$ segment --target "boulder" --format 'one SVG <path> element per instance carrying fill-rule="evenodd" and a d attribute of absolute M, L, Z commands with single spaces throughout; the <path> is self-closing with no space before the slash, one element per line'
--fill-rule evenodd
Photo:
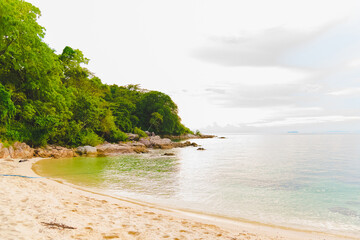
<path fill-rule="evenodd" d="M 114 155 L 128 153 L 133 153 L 134 151 L 131 146 L 130 146 L 126 144 L 117 144 L 105 143 L 97 146 L 96 147 L 98 154 L 105 155 Z"/>
<path fill-rule="evenodd" d="M 145 145 L 139 142 L 129 142 L 125 144 L 129 146 L 130 146 L 135 153 L 145 153 L 149 152 L 149 151 Z"/>
<path fill-rule="evenodd" d="M 16 142 L 15 142 L 13 146 L 13 158 L 23 158 L 27 159 L 28 158 L 32 158 L 34 155 L 34 149 L 32 148 L 28 145 L 24 143 Z"/>
<path fill-rule="evenodd" d="M 38 157 L 49 158 L 53 157 L 54 158 L 69 158 L 77 156 L 76 152 L 72 149 L 68 149 L 63 147 L 57 146 L 47 146 L 44 148 L 38 148 L 34 150 L 35 154 L 34 155 Z"/>
<path fill-rule="evenodd" d="M 176 154 L 174 153 L 165 153 L 162 155 L 167 156 L 174 156 Z"/>
<path fill-rule="evenodd" d="M 166 138 L 160 138 L 160 136 L 151 136 L 151 137 L 139 139 L 141 140 L 139 142 L 145 145 L 146 147 L 160 149 L 168 149 L 173 148 L 172 142 L 173 143 L 170 139 Z"/>
<path fill-rule="evenodd" d="M 139 135 L 137 134 L 130 133 L 126 133 L 128 137 L 129 140 L 132 141 L 138 141 L 139 139 Z"/>
<path fill-rule="evenodd" d="M 142 138 L 139 140 L 139 144 L 140 143 L 149 148 L 151 147 L 151 143 L 149 138 Z"/>
<path fill-rule="evenodd" d="M 9 149 L 8 148 L 4 148 L 2 143 L 0 143 L 1 144 L 0 153 L 0 159 L 6 159 L 11 158 L 10 155 Z"/>
<path fill-rule="evenodd" d="M 174 142 L 173 145 L 175 147 L 186 147 L 191 146 L 196 147 L 199 145 L 193 142 L 187 141 L 184 142 Z"/>
<path fill-rule="evenodd" d="M 150 141 L 153 148 L 168 149 L 173 148 L 171 139 L 165 138 L 161 138 L 158 136 L 153 136 L 155 137 L 150 137 Z"/>
<path fill-rule="evenodd" d="M 80 146 L 76 149 L 76 153 L 80 154 L 81 155 L 97 155 L 97 148 L 95 147 L 90 146 L 86 145 L 88 146 Z"/>

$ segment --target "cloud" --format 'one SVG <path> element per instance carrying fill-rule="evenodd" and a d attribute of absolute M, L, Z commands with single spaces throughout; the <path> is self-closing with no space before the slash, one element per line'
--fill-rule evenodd
<path fill-rule="evenodd" d="M 207 89 L 204 90 L 210 92 L 211 92 L 219 94 L 226 94 L 226 90 L 222 89 L 211 88 L 207 88 Z"/>
<path fill-rule="evenodd" d="M 269 127 L 278 126 L 291 125 L 308 124 L 323 123 L 340 122 L 349 121 L 360 120 L 360 116 L 343 116 L 340 115 L 336 116 L 326 116 L 306 117 L 286 118 L 282 120 L 278 121 L 274 121 L 270 122 L 262 123 L 249 124 L 249 126 L 258 127 Z"/>
<path fill-rule="evenodd" d="M 340 23 L 337 22 L 313 31 L 298 31 L 285 29 L 280 27 L 272 28 L 256 34 L 242 34 L 237 36 L 223 37 L 209 37 L 210 44 L 196 49 L 192 52 L 192 56 L 200 60 L 225 66 L 288 66 L 283 60 L 283 58 L 289 51 L 314 40 L 331 29 L 335 25 Z"/>
<path fill-rule="evenodd" d="M 211 93 L 207 95 L 213 103 L 223 107 L 238 108 L 262 108 L 267 107 L 290 106 L 297 106 L 300 102 L 302 106 L 308 103 L 313 102 L 317 95 L 317 85 L 298 83 L 293 83 L 291 84 L 276 84 L 264 86 L 254 86 L 230 84 L 221 88 L 216 89 L 212 88 L 206 90 Z"/>
<path fill-rule="evenodd" d="M 343 89 L 336 91 L 331 92 L 327 93 L 330 95 L 339 96 L 353 96 L 355 95 L 360 96 L 360 88 L 345 88 L 347 89 Z"/>

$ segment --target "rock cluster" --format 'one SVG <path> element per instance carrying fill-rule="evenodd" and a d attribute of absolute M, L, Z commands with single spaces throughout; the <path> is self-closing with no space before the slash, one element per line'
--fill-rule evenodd
<path fill-rule="evenodd" d="M 34 149 L 33 149 L 25 143 L 16 142 L 12 145 L 14 146 L 4 147 L 3 143 L 0 143 L 0 158 L 6 159 L 11 158 L 32 158 L 34 155 Z"/>
<path fill-rule="evenodd" d="M 103 156 L 135 153 L 147 153 L 149 148 L 158 149 L 167 149 L 190 146 L 197 147 L 198 145 L 189 141 L 183 142 L 174 142 L 168 138 L 161 138 L 160 136 L 156 136 L 152 133 L 147 133 L 151 135 L 145 138 L 141 138 L 137 141 L 114 144 L 106 142 L 95 147 L 89 146 L 81 146 L 75 149 L 70 149 L 63 147 L 50 145 L 43 148 L 38 148 L 34 149 L 24 143 L 16 142 L 11 146 L 5 148 L 3 143 L 0 143 L 0 159 L 8 159 L 12 158 L 17 159 L 26 159 L 34 157 L 53 158 L 68 158 L 80 155 L 87 156 L 92 156 L 105 155 Z M 136 134 L 128 134 L 129 138 L 133 139 L 137 139 L 140 137 Z"/>
<path fill-rule="evenodd" d="M 127 132 L 128 139 L 131 141 L 138 141 L 139 139 L 139 135 L 138 134 L 128 133 Z"/>
<path fill-rule="evenodd" d="M 133 153 L 132 149 L 128 146 L 125 146 L 121 144 L 117 144 L 106 143 L 99 145 L 96 148 L 99 155 L 113 155 L 129 153 Z"/>
<path fill-rule="evenodd" d="M 202 134 L 198 135 L 190 134 L 183 134 L 185 135 L 175 136 L 170 135 L 168 136 L 166 135 L 163 137 L 168 138 L 174 141 L 175 140 L 179 141 L 183 140 L 192 139 L 196 139 L 213 138 L 217 136 L 213 135 L 206 135 Z"/>
<path fill-rule="evenodd" d="M 161 149 L 169 149 L 175 147 L 171 144 L 173 143 L 170 139 L 166 138 L 160 138 L 160 136 L 150 136 L 152 137 L 144 138 L 140 139 L 139 142 L 143 144 L 148 148 Z"/>
<path fill-rule="evenodd" d="M 7 158 L 11 158 L 9 148 L 5 148 L 3 144 L 1 142 L 0 145 L 0 158 L 7 159 Z M 11 145 L 10 148 L 12 148 Z"/>
<path fill-rule="evenodd" d="M 99 155 L 106 155 L 104 156 L 113 155 L 125 154 L 134 153 L 144 153 L 148 152 L 148 151 L 147 147 L 143 144 L 139 142 L 129 142 L 125 143 L 121 143 L 117 144 L 106 143 L 96 146 L 98 156 Z"/>
<path fill-rule="evenodd" d="M 198 146 L 196 143 L 188 141 L 184 141 L 186 142 L 174 142 L 172 143 L 173 147 L 178 147 L 176 148 L 181 147 L 179 148 L 191 146 L 196 147 Z"/>
<path fill-rule="evenodd" d="M 34 155 L 35 157 L 52 158 L 68 158 L 77 156 L 75 150 L 62 147 L 58 146 L 53 146 L 49 145 L 44 148 L 38 148 L 34 150 Z"/>

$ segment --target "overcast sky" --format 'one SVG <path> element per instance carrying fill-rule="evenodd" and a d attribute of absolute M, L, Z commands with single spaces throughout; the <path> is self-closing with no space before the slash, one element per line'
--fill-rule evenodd
<path fill-rule="evenodd" d="M 39 21 L 47 30 L 45 41 L 59 53 L 67 45 L 81 50 L 91 60 L 88 68 L 108 84 L 140 84 L 143 88 L 162 91 L 170 95 L 177 104 L 184 124 L 194 130 L 213 126 L 207 130 L 211 132 L 220 128 L 242 131 L 302 131 L 307 132 L 330 131 L 360 131 L 360 1 L 354 0 L 282 0 L 202 0 L 183 0 L 179 1 L 159 0 L 31 0 L 43 13 Z"/>

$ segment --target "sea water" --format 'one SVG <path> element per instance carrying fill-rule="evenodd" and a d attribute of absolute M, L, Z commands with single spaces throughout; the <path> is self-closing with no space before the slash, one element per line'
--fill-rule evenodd
<path fill-rule="evenodd" d="M 206 149 L 202 152 L 193 147 L 155 151 L 149 154 L 108 157 L 62 159 L 56 160 L 44 160 L 33 166 L 40 175 L 63 179 L 72 183 L 98 189 L 113 194 L 163 204 L 169 206 L 234 218 L 243 219 L 293 228 L 341 233 L 354 236 L 360 236 L 360 135 L 310 135 L 288 134 L 286 135 L 229 135 L 224 139 L 217 138 L 192 140 Z M 175 156 L 164 156 L 164 152 L 172 152 Z"/>

